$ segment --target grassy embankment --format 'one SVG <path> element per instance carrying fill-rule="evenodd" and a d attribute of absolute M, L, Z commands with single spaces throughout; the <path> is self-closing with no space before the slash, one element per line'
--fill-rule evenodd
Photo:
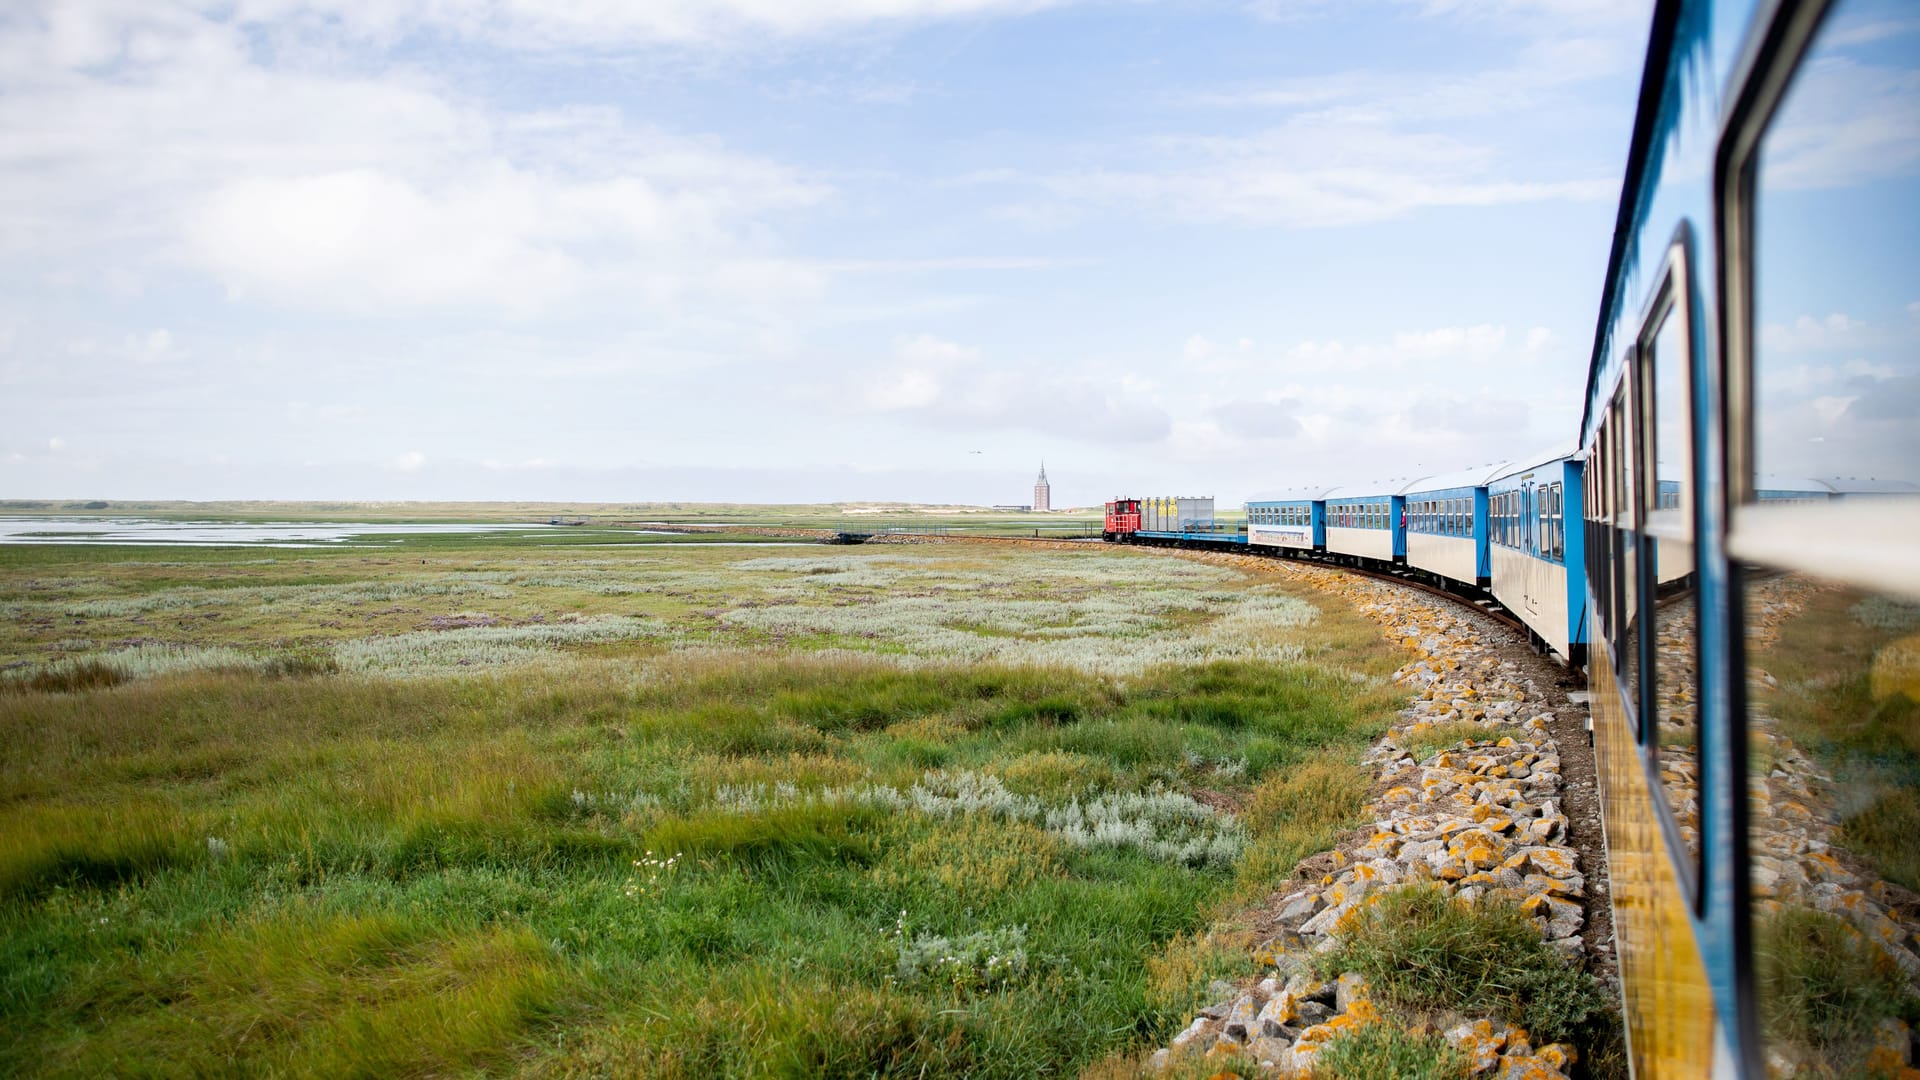
<path fill-rule="evenodd" d="M 1166 1038 L 1213 978 L 1245 960 L 1197 946 L 1194 933 L 1331 839 L 1364 799 L 1364 776 L 1343 764 L 1386 725 L 1401 696 L 1384 677 L 1399 660 L 1364 620 L 1228 571 L 1145 555 L 1007 552 L 972 546 L 830 554 L 677 548 L 636 553 L 408 542 L 390 553 L 11 550 L 0 573 L 8 688 L 0 698 L 0 1071 L 12 1074 L 523 1071 L 683 1075 L 1056 1074 Z M 88 672 L 100 684 L 69 693 L 32 689 L 32 676 Z"/>

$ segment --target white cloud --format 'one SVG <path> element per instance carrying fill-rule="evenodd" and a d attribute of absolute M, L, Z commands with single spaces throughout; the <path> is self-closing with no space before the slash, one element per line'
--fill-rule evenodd
<path fill-rule="evenodd" d="M 1607 199 L 1618 193 L 1618 179 L 1514 180 L 1492 148 L 1438 132 L 1405 131 L 1379 121 L 1302 117 L 1253 135 L 1176 137 L 1159 140 L 1154 155 L 1166 168 L 1115 170 L 1044 178 L 1039 181 L 1060 198 L 1119 207 L 1140 206 L 1164 209 L 1185 219 L 1308 228 L 1340 226 L 1392 220 L 1429 208 L 1503 205 L 1538 201 Z"/>
<path fill-rule="evenodd" d="M 164 328 L 159 328 L 142 335 L 129 335 L 124 342 L 123 351 L 132 364 L 144 366 L 166 363 L 179 358 L 181 354 L 170 332 Z"/>
<path fill-rule="evenodd" d="M 418 471 L 426 462 L 426 456 L 421 451 L 413 450 L 398 455 L 392 462 L 393 468 L 403 472 L 411 472 Z"/>
<path fill-rule="evenodd" d="M 1169 430 L 1169 417 L 1123 376 L 1100 378 L 1059 374 L 1037 364 L 1010 368 L 991 365 L 977 349 L 923 334 L 896 342 L 894 362 L 863 374 L 858 390 L 848 398 L 863 412 L 905 417 L 946 430 L 976 432 L 1019 429 L 1099 442 L 1132 443 L 1162 439 Z"/>
<path fill-rule="evenodd" d="M 1764 324 L 1761 330 L 1762 349 L 1778 352 L 1811 351 L 1858 347 L 1867 331 L 1866 324 L 1843 313 L 1836 312 L 1820 318 L 1803 314 L 1789 324 Z"/>
<path fill-rule="evenodd" d="M 1810 403 L 1812 410 L 1823 424 L 1833 424 L 1858 398 L 1850 396 L 1822 396 L 1813 399 Z"/>
<path fill-rule="evenodd" d="M 238 16 L 246 22 L 278 22 L 293 19 L 335 22 L 362 36 L 388 41 L 421 30 L 438 31 L 516 49 L 571 47 L 601 48 L 650 44 L 698 45 L 731 44 L 767 37 L 801 37 L 847 29 L 987 15 L 1019 15 L 1059 5 L 1064 0 L 650 0 L 613 4 L 602 0 L 439 0 L 431 4 L 407 3 L 403 0 L 248 0 L 238 6 Z"/>
<path fill-rule="evenodd" d="M 1481 324 L 1467 327 L 1449 327 L 1419 331 L 1401 332 L 1394 335 L 1391 348 L 1394 352 L 1420 358 L 1483 355 L 1500 350 L 1506 342 L 1507 327 Z"/>
<path fill-rule="evenodd" d="M 140 6 L 122 11 L 80 6 L 0 29 L 0 254 L 97 259 L 119 274 L 183 265 L 210 273 L 239 297 L 301 307 L 362 312 L 422 306 L 486 306 L 526 316 L 568 306 L 709 297 L 779 301 L 818 294 L 824 271 L 779 256 L 772 229 L 788 214 L 821 201 L 829 189 L 773 162 L 731 151 L 715 142 L 638 127 L 606 107 L 513 112 L 490 109 L 398 65 L 371 72 L 342 65 L 267 66 L 242 29 L 268 12 L 250 8 L 235 22 L 178 8 Z"/>
<path fill-rule="evenodd" d="M 1920 169 L 1920 110 L 1913 106 L 1920 97 L 1920 70 L 1876 65 L 1839 53 L 1817 53 L 1803 68 L 1762 144 L 1760 186 L 1764 189 L 1826 189 L 1850 187 L 1889 177 L 1911 176 Z"/>
<path fill-rule="evenodd" d="M 1184 363 L 1197 364 L 1208 360 L 1218 352 L 1218 346 L 1202 335 L 1196 333 L 1188 339 L 1182 349 L 1181 358 Z"/>
<path fill-rule="evenodd" d="M 1378 0 L 1369 6 L 1414 10 L 1426 16 L 1459 16 L 1481 20 L 1511 20 L 1529 22 L 1544 17 L 1584 23 L 1643 23 L 1647 17 L 1644 5 L 1622 3 L 1617 0 Z M 1260 16 L 1281 19 L 1296 19 L 1352 10 L 1362 5 L 1349 0 L 1249 0 L 1248 10 Z"/>
<path fill-rule="evenodd" d="M 1405 474 L 1442 472 L 1499 459 L 1529 445 L 1557 442 L 1577 421 L 1575 398 L 1565 392 L 1564 373 L 1541 361 L 1554 353 L 1553 335 L 1538 326 L 1521 333 L 1497 322 L 1405 330 L 1370 339 L 1303 341 L 1282 349 L 1254 350 L 1245 362 L 1208 368 L 1162 397 L 1177 417 L 1166 456 L 1197 470 L 1219 470 L 1227 462 L 1258 463 L 1259 477 L 1249 490 L 1299 485 L 1363 482 Z"/>
<path fill-rule="evenodd" d="M 1073 204 L 1155 208 L 1184 218 L 1301 228 L 1340 226 L 1394 220 L 1432 208 L 1493 206 L 1563 200 L 1606 201 L 1618 196 L 1617 163 L 1543 158 L 1539 150 L 1552 141 L 1531 136 L 1527 124 L 1591 122 L 1595 81 L 1610 79 L 1623 107 L 1631 102 L 1631 81 L 1642 60 L 1648 5 L 1614 0 L 1511 0 L 1471 3 L 1424 0 L 1335 5 L 1311 0 L 1274 0 L 1251 7 L 1256 14 L 1289 19 L 1335 16 L 1354 21 L 1356 7 L 1378 16 L 1422 16 L 1472 24 L 1460 32 L 1486 34 L 1486 24 L 1513 40 L 1509 63 L 1464 73 L 1443 63 L 1327 71 L 1194 89 L 1173 96 L 1173 104 L 1235 110 L 1257 117 L 1258 130 L 1222 133 L 1218 114 L 1204 119 L 1205 134 L 1160 139 L 1133 165 L 1036 178 L 1056 199 Z M 1503 118 L 1499 125 L 1466 123 L 1489 116 Z"/>
<path fill-rule="evenodd" d="M 948 367 L 979 360 L 979 350 L 939 339 L 927 333 L 908 338 L 897 342 L 896 353 L 902 363 Z"/>
<path fill-rule="evenodd" d="M 1225 433 L 1238 437 L 1253 440 L 1289 439 L 1304 432 L 1299 416 L 1300 402 L 1281 398 L 1277 400 L 1237 401 L 1213 407 L 1208 413 Z"/>
<path fill-rule="evenodd" d="M 1338 340 L 1298 342 L 1286 348 L 1278 358 L 1279 367 L 1310 373 L 1339 371 L 1353 373 L 1403 372 L 1439 367 L 1453 374 L 1469 367 L 1515 369 L 1533 362 L 1553 344 L 1553 334 L 1544 328 L 1530 328 L 1520 348 L 1512 347 L 1508 327 L 1500 324 L 1476 324 L 1394 332 L 1386 341 L 1348 343 Z"/>
<path fill-rule="evenodd" d="M 1331 122 L 1426 122 L 1524 112 L 1541 107 L 1546 99 L 1592 79 L 1632 73 L 1639 62 L 1640 35 L 1617 31 L 1581 34 L 1558 33 L 1520 45 L 1512 64 L 1463 74 L 1431 71 L 1356 69 L 1207 89 L 1186 95 L 1184 99 L 1198 105 L 1268 111 Z"/>

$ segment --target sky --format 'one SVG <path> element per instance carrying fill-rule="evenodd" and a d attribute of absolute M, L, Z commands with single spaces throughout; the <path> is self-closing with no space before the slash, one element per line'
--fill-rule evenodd
<path fill-rule="evenodd" d="M 0 498 L 476 500 L 1025 503 L 1044 459 L 1057 506 L 1088 506 L 1119 494 L 1214 494 L 1225 505 L 1284 490 L 1454 470 L 1574 442 L 1650 15 L 1645 0 L 431 0 L 64 0 L 0 6 Z"/>

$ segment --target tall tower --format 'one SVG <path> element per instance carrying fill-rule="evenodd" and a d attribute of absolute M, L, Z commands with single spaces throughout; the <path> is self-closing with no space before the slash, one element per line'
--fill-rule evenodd
<path fill-rule="evenodd" d="M 1033 511 L 1050 511 L 1050 485 L 1047 478 L 1043 462 L 1033 490 Z"/>

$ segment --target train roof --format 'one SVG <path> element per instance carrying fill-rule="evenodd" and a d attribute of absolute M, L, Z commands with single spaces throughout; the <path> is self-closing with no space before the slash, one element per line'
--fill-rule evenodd
<path fill-rule="evenodd" d="M 1575 457 L 1578 447 L 1563 444 L 1528 455 L 1516 457 L 1487 481 L 1491 483 Z"/>
<path fill-rule="evenodd" d="M 1246 500 L 1249 505 L 1257 503 L 1308 502 L 1321 501 L 1332 491 L 1337 489 L 1321 486 L 1308 486 L 1304 487 L 1255 493 Z"/>
<path fill-rule="evenodd" d="M 1422 477 L 1409 483 L 1400 493 L 1407 494 L 1430 492 L 1467 487 L 1484 487 L 1495 478 L 1505 474 L 1513 464 L 1505 461 L 1474 466 L 1464 469 Z"/>
<path fill-rule="evenodd" d="M 1323 498 L 1329 501 L 1337 499 L 1356 499 L 1383 498 L 1400 493 L 1404 481 L 1390 480 L 1362 485 L 1349 485 L 1332 488 L 1327 491 Z"/>

